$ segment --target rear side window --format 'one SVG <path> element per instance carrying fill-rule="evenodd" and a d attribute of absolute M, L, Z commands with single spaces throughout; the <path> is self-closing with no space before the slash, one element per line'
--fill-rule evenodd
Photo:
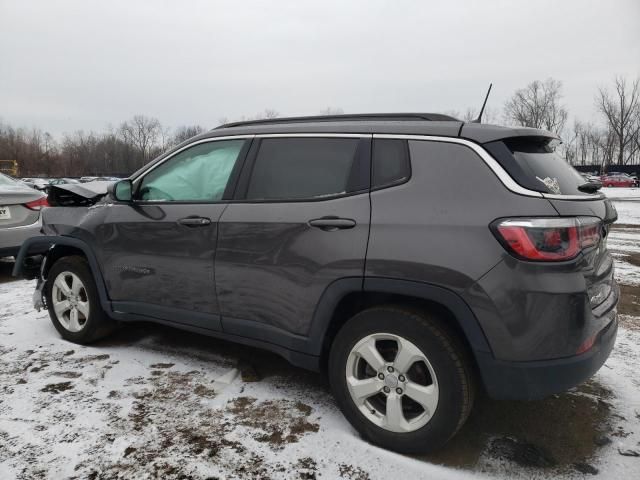
<path fill-rule="evenodd" d="M 555 140 L 541 137 L 517 137 L 485 145 L 489 151 L 507 171 L 515 181 L 525 188 L 545 193 L 564 195 L 586 195 L 577 188 L 586 183 L 585 179 L 558 154 L 554 150 Z"/>
<path fill-rule="evenodd" d="M 278 139 L 262 139 L 248 185 L 246 199 L 254 200 L 314 199 L 348 193 L 351 185 L 350 179 L 357 171 L 356 158 L 359 142 L 358 138 L 276 138 Z"/>
<path fill-rule="evenodd" d="M 373 147 L 372 180 L 372 188 L 381 188 L 402 183 L 409 179 L 411 170 L 410 165 L 408 145 L 407 140 L 395 139 L 375 139 Z"/>

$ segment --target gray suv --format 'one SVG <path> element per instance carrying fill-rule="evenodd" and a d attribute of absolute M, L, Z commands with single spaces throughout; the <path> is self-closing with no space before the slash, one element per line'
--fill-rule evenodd
<path fill-rule="evenodd" d="M 107 335 L 117 324 L 138 320 L 152 321 L 274 351 L 298 366 L 326 373 L 343 414 L 367 441 L 400 452 L 425 452 L 443 445 L 467 420 L 478 388 L 497 399 L 536 399 L 571 388 L 592 376 L 606 360 L 614 344 L 617 329 L 616 308 L 619 292 L 613 277 L 613 261 L 606 248 L 607 232 L 617 216 L 612 204 L 555 153 L 556 135 L 540 130 L 465 123 L 439 114 L 389 114 L 296 118 L 228 124 L 183 143 L 126 179 L 101 190 L 88 184 L 52 186 L 50 202 L 58 207 L 43 210 L 43 236 L 28 241 L 17 258 L 15 274 L 39 277 L 36 303 L 47 308 L 58 332 L 71 342 L 88 343 Z M 37 274 L 27 257 L 46 248 L 47 252 Z"/>

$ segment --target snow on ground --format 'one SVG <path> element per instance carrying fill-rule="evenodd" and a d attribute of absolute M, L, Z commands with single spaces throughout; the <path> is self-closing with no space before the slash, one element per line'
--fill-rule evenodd
<path fill-rule="evenodd" d="M 415 479 L 426 473 L 433 478 L 471 478 L 467 475 L 377 449 L 360 440 L 339 413 L 319 377 L 288 366 L 274 356 L 172 330 L 145 325 L 130 326 L 113 338 L 96 346 L 84 347 L 62 341 L 48 320 L 47 312 L 35 313 L 29 305 L 33 282 L 22 281 L 0 284 L 0 374 L 2 393 L 0 400 L 0 478 L 177 478 L 182 474 L 195 478 L 313 478 L 321 475 L 325 478 L 373 478 L 397 475 Z M 243 355 L 271 363 L 268 377 L 257 382 L 251 367 L 242 367 Z"/>
<path fill-rule="evenodd" d="M 618 219 L 617 223 L 627 225 L 640 225 L 640 207 L 637 202 L 640 202 L 640 188 L 615 188 L 602 188 L 600 191 L 613 201 L 614 204 L 618 213 Z"/>
<path fill-rule="evenodd" d="M 626 201 L 613 201 L 615 207 L 618 214 L 618 218 L 617 223 L 627 225 L 640 225 L 640 198 L 636 200 L 629 199 Z"/>
<path fill-rule="evenodd" d="M 569 392 L 536 402 L 495 402 L 481 395 L 467 424 L 443 450 L 427 457 L 409 457 L 381 450 L 361 440 L 339 412 L 322 377 L 293 367 L 273 354 L 151 324 L 129 324 L 110 338 L 88 348 L 62 341 L 44 312 L 36 313 L 30 305 L 34 282 L 9 279 L 10 263 L 0 261 L 0 479 L 28 478 L 150 478 L 342 478 L 354 480 L 386 478 L 431 479 L 495 478 L 500 479 L 582 478 L 586 475 L 609 479 L 640 478 L 640 377 L 637 372 L 640 357 L 640 227 L 613 228 L 607 244 L 616 257 L 617 277 L 623 288 L 618 342 L 612 356 L 591 381 Z"/>
<path fill-rule="evenodd" d="M 603 187 L 599 190 L 602 192 L 609 198 L 613 200 L 618 199 L 640 199 L 640 188 L 637 187 L 633 188 L 611 187 Z"/>

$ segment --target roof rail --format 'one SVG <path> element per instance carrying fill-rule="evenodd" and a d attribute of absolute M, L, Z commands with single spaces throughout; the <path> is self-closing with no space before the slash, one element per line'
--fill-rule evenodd
<path fill-rule="evenodd" d="M 241 126 L 268 124 L 295 123 L 327 122 L 340 121 L 364 121 L 368 120 L 389 121 L 460 121 L 455 118 L 448 115 L 436 113 L 368 113 L 366 114 L 352 114 L 330 115 L 289 117 L 243 121 L 227 123 L 214 128 L 217 129 Z"/>

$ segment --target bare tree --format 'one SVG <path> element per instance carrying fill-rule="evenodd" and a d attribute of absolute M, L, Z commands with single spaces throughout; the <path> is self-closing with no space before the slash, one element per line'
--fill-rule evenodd
<path fill-rule="evenodd" d="M 274 109 L 270 109 L 268 108 L 264 110 L 263 114 L 263 118 L 268 119 L 272 119 L 277 118 L 280 116 L 279 112 Z"/>
<path fill-rule="evenodd" d="M 191 138 L 204 132 L 205 128 L 199 125 L 192 125 L 190 126 L 181 126 L 176 129 L 173 136 L 171 140 L 171 145 L 177 145 Z"/>
<path fill-rule="evenodd" d="M 516 91 L 512 97 L 506 103 L 504 109 L 505 118 L 508 123 L 529 127 L 546 129 L 555 133 L 560 134 L 564 128 L 568 115 L 566 108 L 560 104 L 562 85 L 560 81 L 550 78 L 543 82 L 538 80 L 531 83 L 524 88 Z"/>
<path fill-rule="evenodd" d="M 483 113 L 482 123 L 495 124 L 499 124 L 499 118 L 498 111 L 495 109 L 490 107 L 486 107 Z M 468 107 L 463 115 L 460 117 L 460 115 L 451 115 L 461 119 L 466 122 L 471 122 L 477 119 L 479 114 L 479 109 L 472 107 Z"/>
<path fill-rule="evenodd" d="M 242 115 L 242 116 L 233 120 L 229 120 L 228 117 L 223 117 L 219 119 L 220 124 L 224 124 L 228 123 L 249 121 L 269 119 L 272 119 L 280 117 L 279 112 L 274 109 L 268 108 L 251 116 Z"/>
<path fill-rule="evenodd" d="M 151 158 L 153 152 L 162 134 L 162 127 L 158 119 L 147 117 L 143 115 L 135 115 L 131 120 L 123 122 L 120 127 L 120 133 L 125 143 L 132 145 L 138 150 L 141 156 L 141 166 L 148 162 Z"/>
<path fill-rule="evenodd" d="M 632 157 L 636 150 L 636 139 L 640 130 L 640 117 L 639 113 L 640 107 L 639 99 L 640 95 L 640 78 L 635 80 L 628 90 L 625 78 L 617 76 L 614 80 L 615 86 L 615 91 L 612 95 L 607 88 L 600 88 L 596 97 L 596 105 L 599 112 L 603 115 L 608 126 L 614 134 L 617 140 L 617 163 L 621 165 L 626 164 Z"/>
<path fill-rule="evenodd" d="M 320 115 L 325 115 L 329 116 L 334 115 L 340 115 L 344 114 L 344 110 L 340 107 L 326 107 L 319 112 Z"/>

